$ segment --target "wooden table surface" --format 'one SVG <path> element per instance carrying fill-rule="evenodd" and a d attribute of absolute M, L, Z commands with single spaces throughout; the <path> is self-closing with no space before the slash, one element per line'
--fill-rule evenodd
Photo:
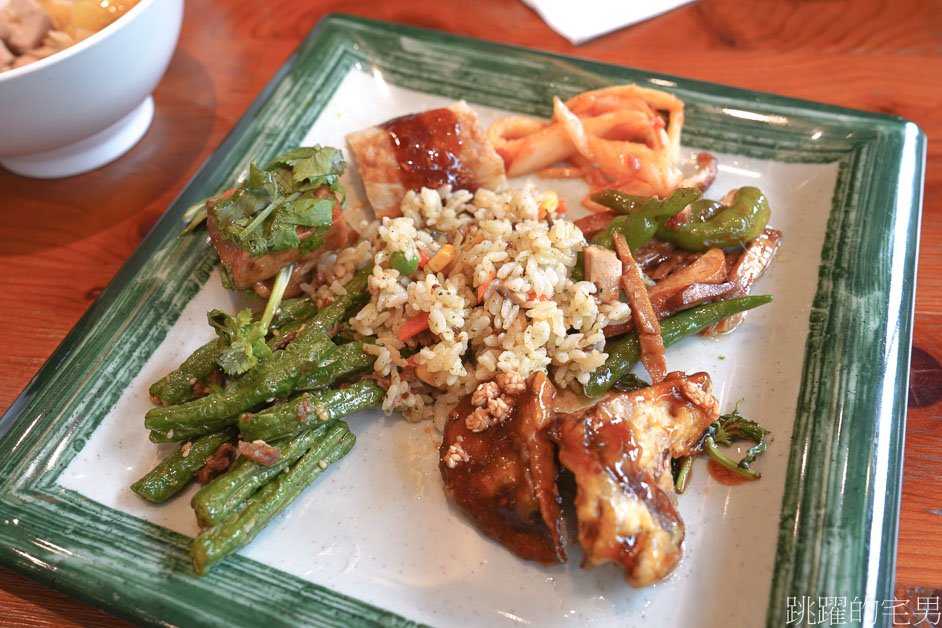
<path fill-rule="evenodd" d="M 157 116 L 143 140 L 121 159 L 92 173 L 57 181 L 27 180 L 0 169 L 0 264 L 3 268 L 0 298 L 0 412 L 8 407 L 140 242 L 165 209 L 315 23 L 328 12 L 344 12 L 783 95 L 900 116 L 918 124 L 929 136 L 898 555 L 896 598 L 938 610 L 942 578 L 942 422 L 942 298 L 942 176 L 942 68 L 942 4 L 937 0 L 699 0 L 666 14 L 576 47 L 554 32 L 535 14 L 518 0 L 390 0 L 374 3 L 322 0 L 191 0 L 187 5 L 180 42 L 167 73 L 155 93 Z M 117 626 L 125 623 L 0 567 L 0 626 Z"/>

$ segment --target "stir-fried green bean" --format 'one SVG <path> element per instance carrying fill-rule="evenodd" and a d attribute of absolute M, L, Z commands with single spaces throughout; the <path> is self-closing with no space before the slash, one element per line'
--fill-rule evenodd
<path fill-rule="evenodd" d="M 145 426 L 158 436 L 170 441 L 180 440 L 181 434 L 191 434 L 195 430 L 213 431 L 233 422 L 239 413 L 250 410 L 269 399 L 275 399 L 290 394 L 295 388 L 306 365 L 322 361 L 336 347 L 325 334 L 315 327 L 309 325 L 286 349 L 275 352 L 269 359 L 251 370 L 243 376 L 244 384 L 176 406 L 154 408 L 146 413 Z"/>
<path fill-rule="evenodd" d="M 379 407 L 385 393 L 373 380 L 365 380 L 337 390 L 327 390 L 299 395 L 284 403 L 276 405 L 259 412 L 241 417 L 238 424 L 243 440 L 249 441 L 260 440 L 268 442 L 291 435 L 310 428 L 310 424 L 335 420 L 362 409 Z"/>
<path fill-rule="evenodd" d="M 709 326 L 731 315 L 760 306 L 772 301 L 772 295 L 755 295 L 704 304 L 660 321 L 661 333 L 664 345 L 668 346 Z M 640 344 L 636 334 L 630 333 L 607 343 L 605 349 L 609 356 L 601 368 L 593 372 L 584 388 L 585 395 L 593 399 L 605 393 L 631 369 L 640 359 Z"/>
<path fill-rule="evenodd" d="M 325 435 L 333 427 L 334 423 L 323 423 L 292 437 L 271 443 L 282 453 L 282 459 L 270 466 L 264 466 L 256 463 L 246 457 L 239 457 L 227 471 L 204 486 L 193 496 L 191 503 L 197 518 L 202 526 L 215 525 L 246 501 L 257 489 L 270 481 L 287 468 Z"/>
<path fill-rule="evenodd" d="M 172 405 L 182 403 L 193 398 L 194 394 L 194 384 L 204 381 L 218 368 L 215 361 L 219 349 L 219 338 L 214 338 L 199 348 L 182 363 L 179 368 L 171 372 L 149 386 L 149 394 L 152 400 L 163 405 Z"/>
<path fill-rule="evenodd" d="M 367 267 L 357 271 L 345 287 L 348 294 L 336 298 L 334 302 L 320 310 L 284 350 L 277 351 L 269 358 L 246 373 L 223 391 L 178 405 L 151 409 L 145 416 L 145 426 L 151 430 L 151 440 L 157 442 L 171 442 L 218 430 L 234 422 L 240 413 L 252 410 L 265 401 L 286 396 L 296 389 L 304 373 L 311 369 L 311 364 L 321 364 L 336 348 L 326 334 L 339 323 L 347 312 L 367 297 L 367 283 L 371 268 Z"/>
<path fill-rule="evenodd" d="M 191 480 L 193 476 L 223 444 L 235 442 L 238 432 L 234 425 L 221 431 L 205 435 L 192 442 L 185 443 L 173 453 L 166 457 L 153 469 L 131 486 L 132 490 L 143 498 L 155 503 L 164 501 L 178 492 Z"/>
<path fill-rule="evenodd" d="M 314 302 L 306 296 L 288 299 L 284 299 L 281 303 L 272 320 L 270 326 L 271 329 L 282 329 L 286 326 L 292 323 L 302 322 L 310 319 L 316 314 L 318 310 Z"/>
<path fill-rule="evenodd" d="M 322 308 L 312 320 L 309 326 L 327 333 L 332 328 L 340 322 L 349 310 L 366 301 L 370 297 L 367 289 L 368 279 L 372 271 L 372 266 L 367 266 L 358 270 L 345 286 L 347 294 L 336 298 L 333 303 Z"/>
<path fill-rule="evenodd" d="M 367 353 L 363 350 L 363 346 L 367 341 L 357 340 L 342 345 L 322 364 L 307 371 L 302 377 L 297 387 L 298 391 L 314 390 L 326 387 L 339 380 L 369 369 L 373 366 L 376 356 Z"/>
<path fill-rule="evenodd" d="M 341 420 L 332 429 L 288 470 L 260 489 L 239 509 L 228 515 L 223 521 L 199 534 L 192 543 L 190 554 L 196 573 L 202 575 L 230 555 L 246 545 L 282 510 L 288 505 L 331 464 L 346 455 L 355 444 L 355 437 Z"/>
<path fill-rule="evenodd" d="M 214 338 L 195 351 L 177 368 L 149 386 L 149 393 L 152 400 L 163 405 L 175 405 L 191 400 L 194 396 L 194 385 L 199 382 L 205 382 L 218 367 L 216 361 L 220 348 L 219 338 Z M 271 328 L 281 335 L 299 327 L 306 320 L 314 316 L 317 311 L 316 305 L 307 297 L 283 300 L 272 321 Z M 270 343 L 277 341 L 277 336 Z"/>

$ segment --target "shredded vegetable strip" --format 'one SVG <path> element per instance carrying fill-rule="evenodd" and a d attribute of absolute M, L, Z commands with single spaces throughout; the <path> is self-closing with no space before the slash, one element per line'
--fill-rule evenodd
<path fill-rule="evenodd" d="M 631 254 L 627 242 L 622 234 L 616 233 L 614 237 L 615 248 L 623 266 L 622 285 L 629 299 L 641 349 L 641 361 L 651 377 L 653 384 L 661 383 L 666 375 L 665 349 L 658 320 L 654 312 L 638 267 Z"/>
<path fill-rule="evenodd" d="M 585 92 L 564 102 L 554 97 L 554 116 L 549 122 L 518 116 L 500 118 L 488 129 L 488 138 L 504 160 L 509 177 L 537 172 L 542 176 L 571 177 L 578 172 L 595 190 L 613 188 L 632 194 L 665 197 L 681 183 L 682 176 L 677 166 L 680 153 L 680 136 L 684 118 L 683 102 L 666 92 L 632 85 L 623 85 Z M 712 180 L 710 164 L 705 161 L 700 166 L 703 185 Z M 587 198 L 582 203 L 593 212 L 602 209 Z"/>

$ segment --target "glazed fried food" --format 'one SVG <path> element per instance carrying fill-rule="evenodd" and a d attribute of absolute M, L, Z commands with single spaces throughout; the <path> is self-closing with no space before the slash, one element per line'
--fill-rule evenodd
<path fill-rule="evenodd" d="M 300 284 L 307 280 L 310 272 L 319 256 L 319 250 L 303 252 L 299 249 L 293 249 L 261 255 L 256 257 L 221 237 L 215 217 L 210 215 L 207 221 L 209 235 L 222 261 L 230 271 L 233 282 L 233 287 L 238 290 L 252 288 L 262 299 L 269 296 L 273 279 L 280 269 L 289 264 L 295 264 L 285 295 L 291 297 L 301 294 Z M 345 220 L 340 204 L 335 202 L 331 211 L 332 221 L 324 237 L 324 247 L 330 250 L 340 250 L 352 244 L 358 236 Z M 314 229 L 299 229 L 299 236 L 302 240 L 314 235 Z M 326 186 L 314 194 L 320 198 L 335 200 L 327 195 Z"/>
<path fill-rule="evenodd" d="M 305 280 L 321 247 L 337 251 L 350 245 L 359 237 L 343 218 L 342 205 L 345 193 L 338 181 L 346 166 L 338 150 L 328 147 L 313 146 L 298 148 L 278 156 L 264 169 L 251 165 L 248 175 L 238 186 L 206 203 L 208 234 L 221 259 L 224 275 L 234 290 L 253 289 L 267 299 L 271 286 L 265 283 L 291 264 L 294 264 L 286 293 L 290 297 L 300 292 L 298 285 Z"/>
<path fill-rule="evenodd" d="M 505 373 L 494 381 L 483 383 L 453 411 L 445 427 L 439 465 L 448 495 L 471 516 L 481 531 L 502 543 L 522 558 L 549 565 L 566 561 L 560 533 L 560 508 L 556 484 L 557 468 L 547 430 L 553 422 L 556 390 L 543 371 L 535 373 L 526 384 L 516 373 Z"/>
<path fill-rule="evenodd" d="M 490 145 L 474 111 L 462 100 L 444 108 L 401 117 L 348 135 L 347 140 L 357 159 L 367 195 L 377 217 L 400 215 L 400 203 L 407 191 L 451 185 L 453 189 L 465 189 L 473 192 L 481 187 L 493 190 L 501 189 L 505 185 L 504 162 Z"/>
<path fill-rule="evenodd" d="M 634 587 L 647 586 L 670 574 L 681 560 L 684 525 L 677 511 L 670 466 L 670 458 L 691 455 L 704 431 L 718 416 L 718 403 L 710 392 L 711 384 L 708 374 L 700 373 L 689 376 L 673 371 L 659 384 L 632 392 L 612 395 L 581 413 L 558 416 L 559 461 L 574 474 L 577 486 L 576 506 L 580 543 L 584 551 L 583 566 L 590 568 L 608 561 L 620 563 L 624 569 L 626 581 Z"/>

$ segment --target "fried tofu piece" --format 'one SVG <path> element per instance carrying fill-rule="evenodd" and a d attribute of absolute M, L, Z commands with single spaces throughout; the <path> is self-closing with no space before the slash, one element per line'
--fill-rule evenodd
<path fill-rule="evenodd" d="M 556 479 L 558 470 L 548 432 L 554 421 L 555 389 L 545 373 L 539 371 L 526 382 L 518 375 L 483 384 L 459 404 L 446 423 L 440 454 L 440 469 L 447 493 L 474 521 L 483 533 L 499 541 L 520 557 L 547 565 L 566 561 L 560 529 L 561 515 Z"/>
<path fill-rule="evenodd" d="M 322 249 L 333 250 L 340 250 L 354 244 L 359 237 L 355 230 L 346 222 L 340 204 L 335 202 L 332 211 L 332 222 L 324 236 L 324 245 L 320 248 L 307 252 L 293 249 L 256 256 L 223 237 L 213 211 L 207 213 L 207 227 L 211 242 L 216 249 L 222 262 L 228 268 L 235 290 L 254 289 L 262 298 L 267 298 L 266 290 L 270 290 L 270 286 L 263 285 L 273 279 L 283 267 L 289 264 L 296 264 L 285 296 L 295 296 L 301 292 L 299 286 L 306 278 L 314 263 L 322 253 Z M 325 185 L 315 191 L 315 196 L 319 198 L 331 198 L 332 194 Z M 314 233 L 314 229 L 299 227 L 298 232 L 299 238 L 303 240 Z"/>
<path fill-rule="evenodd" d="M 453 189 L 467 189 L 473 192 L 478 188 L 499 189 L 505 185 L 504 162 L 490 144 L 476 114 L 463 100 L 444 108 L 405 116 L 347 135 L 347 141 L 356 158 L 367 195 L 377 217 L 401 215 L 400 204 L 407 191 L 424 187 L 436 188 L 449 183 Z"/>
<path fill-rule="evenodd" d="M 634 587 L 647 586 L 669 575 L 681 560 L 684 525 L 677 511 L 670 465 L 671 458 L 693 454 L 703 432 L 718 416 L 718 403 L 710 392 L 710 378 L 705 372 L 688 376 L 673 371 L 659 384 L 635 391 L 612 395 L 580 413 L 557 415 L 557 437 L 560 463 L 574 474 L 577 487 L 575 502 L 580 542 L 584 552 L 583 567 L 590 568 L 609 561 L 617 562 L 624 568 L 626 581 Z"/>

